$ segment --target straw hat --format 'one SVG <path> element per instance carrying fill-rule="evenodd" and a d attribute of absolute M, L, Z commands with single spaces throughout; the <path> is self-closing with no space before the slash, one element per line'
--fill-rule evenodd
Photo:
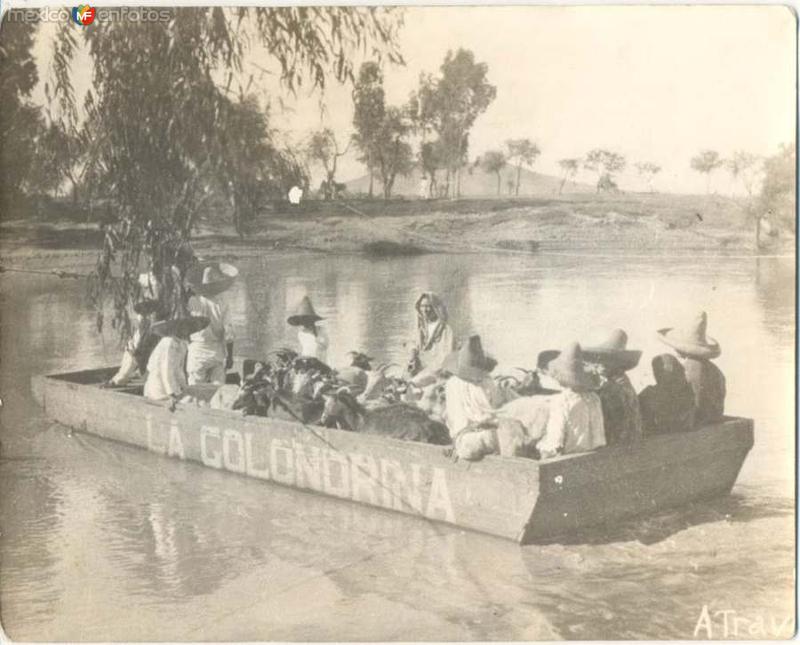
<path fill-rule="evenodd" d="M 187 336 L 200 331 L 207 327 L 210 321 L 207 317 L 199 316 L 190 316 L 187 317 L 157 322 L 150 328 L 153 333 L 163 337 L 179 335 L 180 336 Z"/>
<path fill-rule="evenodd" d="M 587 362 L 599 363 L 608 367 L 621 369 L 625 371 L 632 369 L 637 365 L 641 357 L 642 352 L 638 350 L 630 350 L 626 349 L 628 338 L 626 332 L 621 329 L 614 329 L 606 341 L 596 346 L 583 348 L 583 357 Z"/>
<path fill-rule="evenodd" d="M 443 362 L 442 369 L 447 371 L 464 380 L 474 383 L 479 383 L 495 368 L 497 361 L 484 353 L 479 335 L 473 335 L 458 349 L 449 354 Z"/>
<path fill-rule="evenodd" d="M 707 320 L 707 315 L 705 311 L 700 311 L 686 327 L 680 328 L 666 328 L 658 330 L 658 338 L 664 343 L 676 349 L 681 353 L 691 357 L 703 359 L 712 359 L 720 355 L 721 351 L 718 341 L 706 336 Z"/>
<path fill-rule="evenodd" d="M 238 275 L 238 269 L 231 264 L 211 262 L 213 263 L 199 263 L 192 266 L 187 270 L 185 280 L 195 293 L 206 297 L 212 297 L 227 290 L 231 286 Z"/>
<path fill-rule="evenodd" d="M 324 319 L 317 315 L 308 296 L 304 296 L 291 315 L 287 319 L 288 324 L 294 326 L 298 326 L 306 324 L 311 324 Z"/>
<path fill-rule="evenodd" d="M 600 377 L 586 371 L 583 359 L 583 353 L 579 344 L 575 342 L 569 345 L 566 349 L 559 353 L 558 357 L 548 362 L 547 367 L 548 374 L 562 385 L 560 386 L 582 391 L 598 389 L 602 383 Z"/>
<path fill-rule="evenodd" d="M 133 308 L 136 313 L 142 316 L 150 315 L 160 310 L 160 304 L 157 300 L 151 299 L 145 299 L 134 304 Z"/>

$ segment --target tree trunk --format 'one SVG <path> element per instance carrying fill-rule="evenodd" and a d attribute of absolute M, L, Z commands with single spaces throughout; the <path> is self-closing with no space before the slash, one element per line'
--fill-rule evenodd
<path fill-rule="evenodd" d="M 497 196 L 500 197 L 501 193 L 501 175 L 499 171 L 496 173 L 497 177 Z"/>
<path fill-rule="evenodd" d="M 516 182 L 515 189 L 515 196 L 519 196 L 520 183 L 521 171 L 521 161 L 517 166 Z"/>
<path fill-rule="evenodd" d="M 567 180 L 567 174 L 565 173 L 563 177 L 559 187 L 558 194 L 561 195 L 562 193 Z"/>
<path fill-rule="evenodd" d="M 373 198 L 373 192 L 374 172 L 372 164 L 371 154 L 370 153 L 369 166 L 369 187 L 368 194 L 369 198 Z"/>

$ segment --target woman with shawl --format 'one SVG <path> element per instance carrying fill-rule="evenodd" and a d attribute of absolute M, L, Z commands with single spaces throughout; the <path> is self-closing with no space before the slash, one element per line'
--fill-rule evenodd
<path fill-rule="evenodd" d="M 409 365 L 409 371 L 415 384 L 422 386 L 433 382 L 444 361 L 456 348 L 454 335 L 452 329 L 448 323 L 448 316 L 446 306 L 440 297 L 433 293 L 427 292 L 422 294 L 416 303 L 418 338 Z"/>

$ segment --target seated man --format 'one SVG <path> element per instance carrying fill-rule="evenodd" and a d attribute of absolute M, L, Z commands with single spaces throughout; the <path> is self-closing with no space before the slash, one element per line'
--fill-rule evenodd
<path fill-rule="evenodd" d="M 721 370 L 710 360 L 720 355 L 721 351 L 719 344 L 713 339 L 706 336 L 707 320 L 706 312 L 701 311 L 689 325 L 684 328 L 658 330 L 658 339 L 673 348 L 682 362 L 687 380 L 691 386 L 695 397 L 695 422 L 699 426 L 721 422 L 724 412 L 724 402 L 726 394 L 726 382 Z"/>
<path fill-rule="evenodd" d="M 445 411 L 446 421 L 454 446 L 456 456 L 463 459 L 479 459 L 486 454 L 500 454 L 504 456 L 512 456 L 524 450 L 524 430 L 519 422 L 513 419 L 496 417 L 497 408 L 516 396 L 511 389 L 500 389 L 490 375 L 497 362 L 484 354 L 479 336 L 475 335 L 469 338 L 460 349 L 450 354 L 442 363 L 442 370 L 451 374 L 445 385 Z"/>
<path fill-rule="evenodd" d="M 539 442 L 537 447 L 542 458 L 547 458 L 562 454 L 568 454 L 592 450 L 606 445 L 603 417 L 600 399 L 596 393 L 602 382 L 598 376 L 587 371 L 583 361 L 582 352 L 579 343 L 572 343 L 569 347 L 547 364 L 547 372 L 562 386 L 563 390 L 551 398 L 547 425 L 544 437 Z"/>
<path fill-rule="evenodd" d="M 188 384 L 184 369 L 188 348 L 189 337 L 208 326 L 209 322 L 208 318 L 195 316 L 164 321 L 152 325 L 151 331 L 162 338 L 150 356 L 147 367 L 147 377 L 144 388 L 144 397 L 153 400 L 171 400 L 173 405 L 183 396 Z"/>
<path fill-rule="evenodd" d="M 691 386 L 686 379 L 684 368 L 677 358 L 669 354 L 664 354 L 655 357 L 651 362 L 656 385 L 647 386 L 639 395 L 644 435 L 664 434 L 687 431 L 694 429 L 695 413 L 695 404 L 694 393 Z"/>
<path fill-rule="evenodd" d="M 597 392 L 601 401 L 606 441 L 608 446 L 636 442 L 642 438 L 642 423 L 637 395 L 626 373 L 637 365 L 641 356 L 641 351 L 627 349 L 627 335 L 622 329 L 615 329 L 607 341 L 597 346 L 584 348 L 583 355 L 588 362 L 599 364 L 606 380 Z"/>

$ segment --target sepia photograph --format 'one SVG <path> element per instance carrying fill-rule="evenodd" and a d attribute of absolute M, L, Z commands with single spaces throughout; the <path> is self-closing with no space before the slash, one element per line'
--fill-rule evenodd
<path fill-rule="evenodd" d="M 797 14 L 783 5 L 304 5 L 196 6 L 100 4 L 63 7 L 32 0 L 0 0 L 0 640 L 23 642 L 431 642 L 645 640 L 789 640 L 796 632 L 796 434 Z"/>

